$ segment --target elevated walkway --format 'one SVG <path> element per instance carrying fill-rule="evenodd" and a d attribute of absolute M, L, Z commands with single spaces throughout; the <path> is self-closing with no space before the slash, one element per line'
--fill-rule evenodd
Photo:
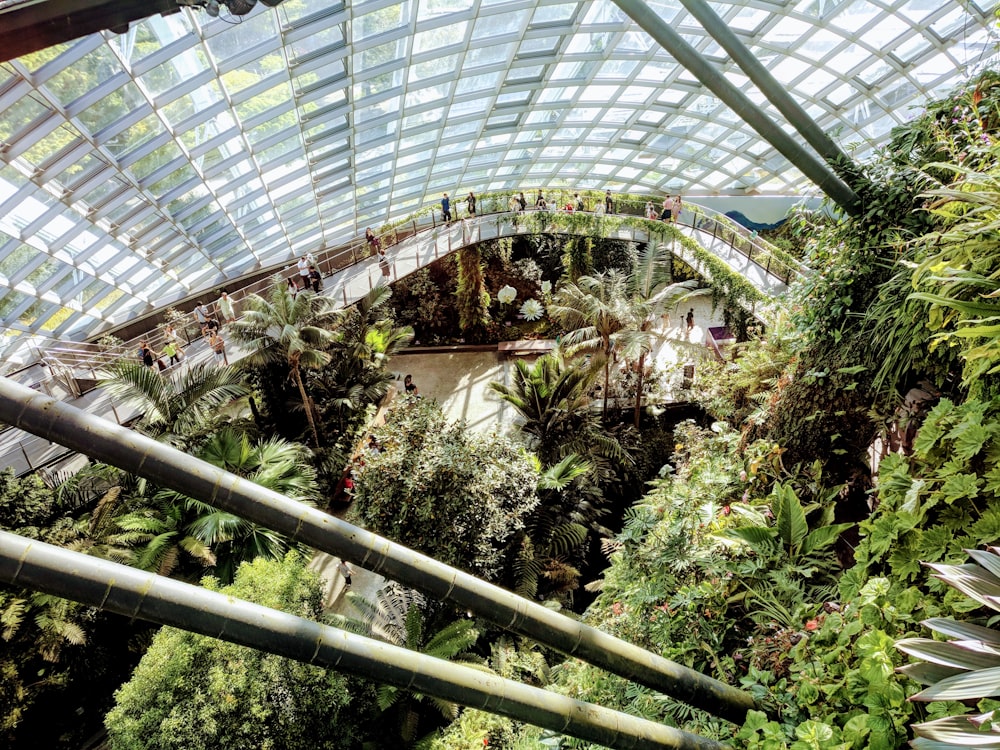
<path fill-rule="evenodd" d="M 389 282 L 397 281 L 462 248 L 488 240 L 523 235 L 554 234 L 603 237 L 643 243 L 657 241 L 709 278 L 712 271 L 688 248 L 673 239 L 662 223 L 633 216 L 589 213 L 529 212 L 504 212 L 440 223 L 430 216 L 430 226 L 405 225 L 391 237 L 386 252 L 389 262 Z M 106 375 L 105 366 L 118 358 L 134 358 L 139 338 L 128 342 L 118 351 L 106 352 L 92 344 L 70 343 L 50 346 L 42 352 L 43 362 L 19 370 L 14 379 L 118 424 L 129 424 L 142 415 L 113 401 L 96 383 Z M 731 268 L 767 298 L 779 299 L 791 281 L 809 272 L 805 267 L 782 260 L 775 248 L 721 216 L 696 206 L 686 207 L 681 222 L 671 225 Z M 355 242 L 349 248 L 351 262 L 323 279 L 323 295 L 332 297 L 342 307 L 356 303 L 378 284 L 387 282 L 376 257 L 361 257 Z M 0 433 L 0 466 L 10 467 L 19 475 L 54 464 L 72 455 L 67 448 L 9 427 Z M 212 361 L 212 354 L 199 338 L 189 338 L 185 362 L 173 370 Z M 238 313 L 242 301 L 251 293 L 265 293 L 269 280 L 235 291 L 231 295 Z M 237 346 L 225 336 L 230 363 L 243 357 Z M 157 330 L 144 336 L 157 351 L 162 347 L 162 337 Z M 335 256 L 319 260 L 322 269 L 335 262 Z"/>

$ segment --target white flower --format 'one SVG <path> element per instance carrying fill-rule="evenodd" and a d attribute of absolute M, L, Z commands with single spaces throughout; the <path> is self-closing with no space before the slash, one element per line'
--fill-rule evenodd
<path fill-rule="evenodd" d="M 529 299 L 520 307 L 520 317 L 528 321 L 535 321 L 541 318 L 544 313 L 544 306 L 535 299 Z"/>
<path fill-rule="evenodd" d="M 541 284 L 541 292 L 545 295 L 549 295 L 552 290 L 552 282 L 548 280 L 544 280 Z"/>
<path fill-rule="evenodd" d="M 517 295 L 516 289 L 509 285 L 505 285 L 497 294 L 497 298 L 501 303 L 506 304 L 513 302 Z"/>

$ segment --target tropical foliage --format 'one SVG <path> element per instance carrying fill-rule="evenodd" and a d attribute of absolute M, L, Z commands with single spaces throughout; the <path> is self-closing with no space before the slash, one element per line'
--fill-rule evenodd
<path fill-rule="evenodd" d="M 362 690 L 335 672 L 174 628 L 165 628 L 157 634 L 130 681 L 116 693 L 116 705 L 105 720 L 112 749 L 219 747 L 292 748 L 356 748 L 362 735 L 360 728 L 368 721 L 364 702 L 353 699 Z M 307 571 L 301 558 L 293 555 L 278 561 L 258 560 L 241 567 L 232 586 L 220 589 L 210 578 L 203 583 L 212 589 L 315 620 L 321 613 L 322 592 L 316 575 Z"/>
<path fill-rule="evenodd" d="M 449 424 L 437 403 L 424 399 L 404 404 L 390 412 L 385 425 L 374 432 L 382 451 L 367 456 L 356 480 L 354 510 L 363 526 L 440 560 L 493 581 L 510 565 L 514 553 L 511 547 L 528 514 L 538 501 L 535 491 L 538 470 L 514 442 L 496 435 L 479 435 L 465 431 L 460 424 Z"/>

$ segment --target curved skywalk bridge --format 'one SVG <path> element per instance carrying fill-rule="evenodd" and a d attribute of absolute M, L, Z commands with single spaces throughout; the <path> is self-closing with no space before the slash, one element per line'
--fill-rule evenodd
<path fill-rule="evenodd" d="M 462 248 L 495 238 L 546 233 L 597 236 L 647 243 L 652 230 L 653 240 L 665 243 L 672 252 L 708 278 L 712 273 L 683 243 L 657 237 L 659 223 L 620 215 L 576 214 L 572 222 L 560 220 L 560 212 L 550 212 L 548 221 L 542 213 L 530 210 L 522 213 L 504 212 L 442 223 L 433 215 L 424 218 L 428 225 L 409 224 L 398 228 L 403 237 L 387 248 L 391 281 L 397 281 Z M 783 261 L 774 248 L 722 216 L 698 207 L 685 207 L 681 222 L 672 225 L 729 266 L 767 297 L 778 300 L 793 280 L 809 272 L 804 266 Z M 115 403 L 102 388 L 83 391 L 73 385 L 79 377 L 96 382 L 110 358 L 93 346 L 62 350 L 54 346 L 43 353 L 49 369 L 36 366 L 23 370 L 18 380 L 117 424 L 128 424 L 140 415 L 136 410 Z M 350 264 L 324 279 L 323 295 L 332 297 L 342 307 L 355 303 L 384 279 L 376 257 L 359 257 L 356 244 L 346 249 L 340 248 L 319 258 L 320 268 L 329 268 L 338 253 L 350 252 Z M 56 463 L 72 454 L 62 446 L 12 428 L 0 433 L 0 467 L 10 467 L 19 475 Z M 211 361 L 213 355 L 199 339 L 185 349 L 187 357 L 182 367 Z M 236 307 L 250 293 L 264 293 L 269 280 L 232 293 Z M 227 336 L 227 352 L 231 363 L 244 355 Z M 130 356 L 137 348 L 138 338 L 126 343 L 123 356 Z"/>

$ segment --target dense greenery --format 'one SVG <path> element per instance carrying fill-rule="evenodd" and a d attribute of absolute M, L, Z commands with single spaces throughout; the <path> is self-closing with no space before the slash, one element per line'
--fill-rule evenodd
<path fill-rule="evenodd" d="M 359 684 L 328 670 L 182 630 L 166 627 L 157 634 L 129 682 L 116 693 L 116 706 L 105 719 L 111 747 L 115 750 L 128 750 L 206 747 L 250 747 L 266 749 L 356 748 L 360 741 L 360 728 L 368 723 L 370 705 L 354 698 L 365 693 Z M 227 594 L 315 620 L 321 613 L 322 591 L 316 574 L 307 571 L 301 558 L 290 556 L 281 561 L 258 560 L 241 567 L 232 585 L 219 590 Z M 219 587 L 208 579 L 203 583 L 213 590 Z"/>
<path fill-rule="evenodd" d="M 385 425 L 374 432 L 382 451 L 366 455 L 355 488 L 355 511 L 363 526 L 437 559 L 494 581 L 511 565 L 512 547 L 526 516 L 538 502 L 535 490 L 538 475 L 534 464 L 515 444 L 505 438 L 468 433 L 460 424 L 448 424 L 437 403 L 424 399 L 413 399 L 403 408 L 393 409 Z"/>
<path fill-rule="evenodd" d="M 699 283 L 676 284 L 702 272 L 729 313 L 760 301 L 759 293 L 668 226 L 638 218 L 685 262 L 644 247 L 586 236 L 626 219 L 586 214 L 526 216 L 538 235 L 498 240 L 448 258 L 396 285 L 394 313 L 381 286 L 353 311 L 334 313 L 307 291 L 293 299 L 282 284 L 235 329 L 253 349 L 254 420 L 218 407 L 241 393 L 224 370 L 161 387 L 138 371 L 120 370 L 112 387 L 148 401 L 145 430 L 306 500 L 340 473 L 374 402 L 387 391 L 386 361 L 411 337 L 397 322 L 415 325 L 424 344 L 447 339 L 451 320 L 476 340 L 560 335 L 562 347 L 531 365 L 517 362 L 508 381 L 491 386 L 519 415 L 513 438 L 477 436 L 446 420 L 430 400 L 403 398 L 374 432 L 379 447 L 357 465 L 355 514 L 366 527 L 557 607 L 571 605 L 581 583 L 597 598 L 582 616 L 610 632 L 752 692 L 762 706 L 740 728 L 584 664 L 506 638 L 436 603 L 413 600 L 400 614 L 404 630 L 378 636 L 456 657 L 472 650 L 496 672 L 725 741 L 736 748 L 779 750 L 891 750 L 911 740 L 925 749 L 939 727 L 968 729 L 969 700 L 993 711 L 991 681 L 966 676 L 961 693 L 949 692 L 951 679 L 989 659 L 940 663 L 941 655 L 980 648 L 922 640 L 925 621 L 940 637 L 996 639 L 986 628 L 997 595 L 995 555 L 975 551 L 1000 544 L 1000 319 L 997 244 L 1000 77 L 988 71 L 896 131 L 882 155 L 843 174 L 864 201 L 859 217 L 797 211 L 773 260 L 792 264 L 792 253 L 817 270 L 795 284 L 786 312 L 775 310 L 763 331 L 740 318 L 749 335 L 733 361 L 700 364 L 691 390 L 708 418 L 681 423 L 670 436 L 642 405 L 649 384 L 662 376 L 645 365 L 664 311 Z M 355 723 L 331 740 L 321 731 L 348 702 L 357 718 L 375 715 L 375 700 L 365 687 L 167 631 L 134 684 L 108 719 L 122 746 L 135 747 L 131 731 L 194 745 L 242 742 L 250 731 L 256 746 L 360 742 Z M 0 486 L 3 525 L 136 565 L 190 577 L 208 568 L 223 577 L 247 559 L 248 591 L 268 602 L 307 584 L 299 563 L 264 562 L 285 552 L 282 540 L 142 482 L 107 471 L 93 473 L 97 496 L 75 523 L 39 484 Z M 89 612 L 21 592 L 4 592 L 0 604 L 7 643 L 30 654 L 24 665 L 0 652 L 4 697 L 21 705 L 6 717 L 9 730 L 32 698 L 29 669 L 58 680 L 63 673 L 42 663 L 86 637 Z M 417 696 L 382 690 L 383 728 L 402 747 L 424 736 L 438 748 L 586 746 L 479 712 L 462 712 L 443 730 Z M 598 393 L 627 395 L 629 411 L 623 420 Z M 314 451 L 265 439 L 275 431 L 312 442 Z M 619 532 L 607 527 L 615 498 L 628 504 Z M 988 712 L 979 733 L 988 748 L 1000 741 Z M 599 549 L 607 567 L 596 576 L 583 565 Z M 224 684 L 209 657 L 237 665 Z M 522 307 L 531 299 L 545 308 L 540 320 L 529 320 Z M 305 682 L 286 705 L 269 699 Z M 163 710 L 154 697 L 187 690 Z M 315 607 L 314 590 L 291 607 Z M 303 711 L 289 728 L 286 707 Z M 964 566 L 969 549 L 979 566 Z"/>

